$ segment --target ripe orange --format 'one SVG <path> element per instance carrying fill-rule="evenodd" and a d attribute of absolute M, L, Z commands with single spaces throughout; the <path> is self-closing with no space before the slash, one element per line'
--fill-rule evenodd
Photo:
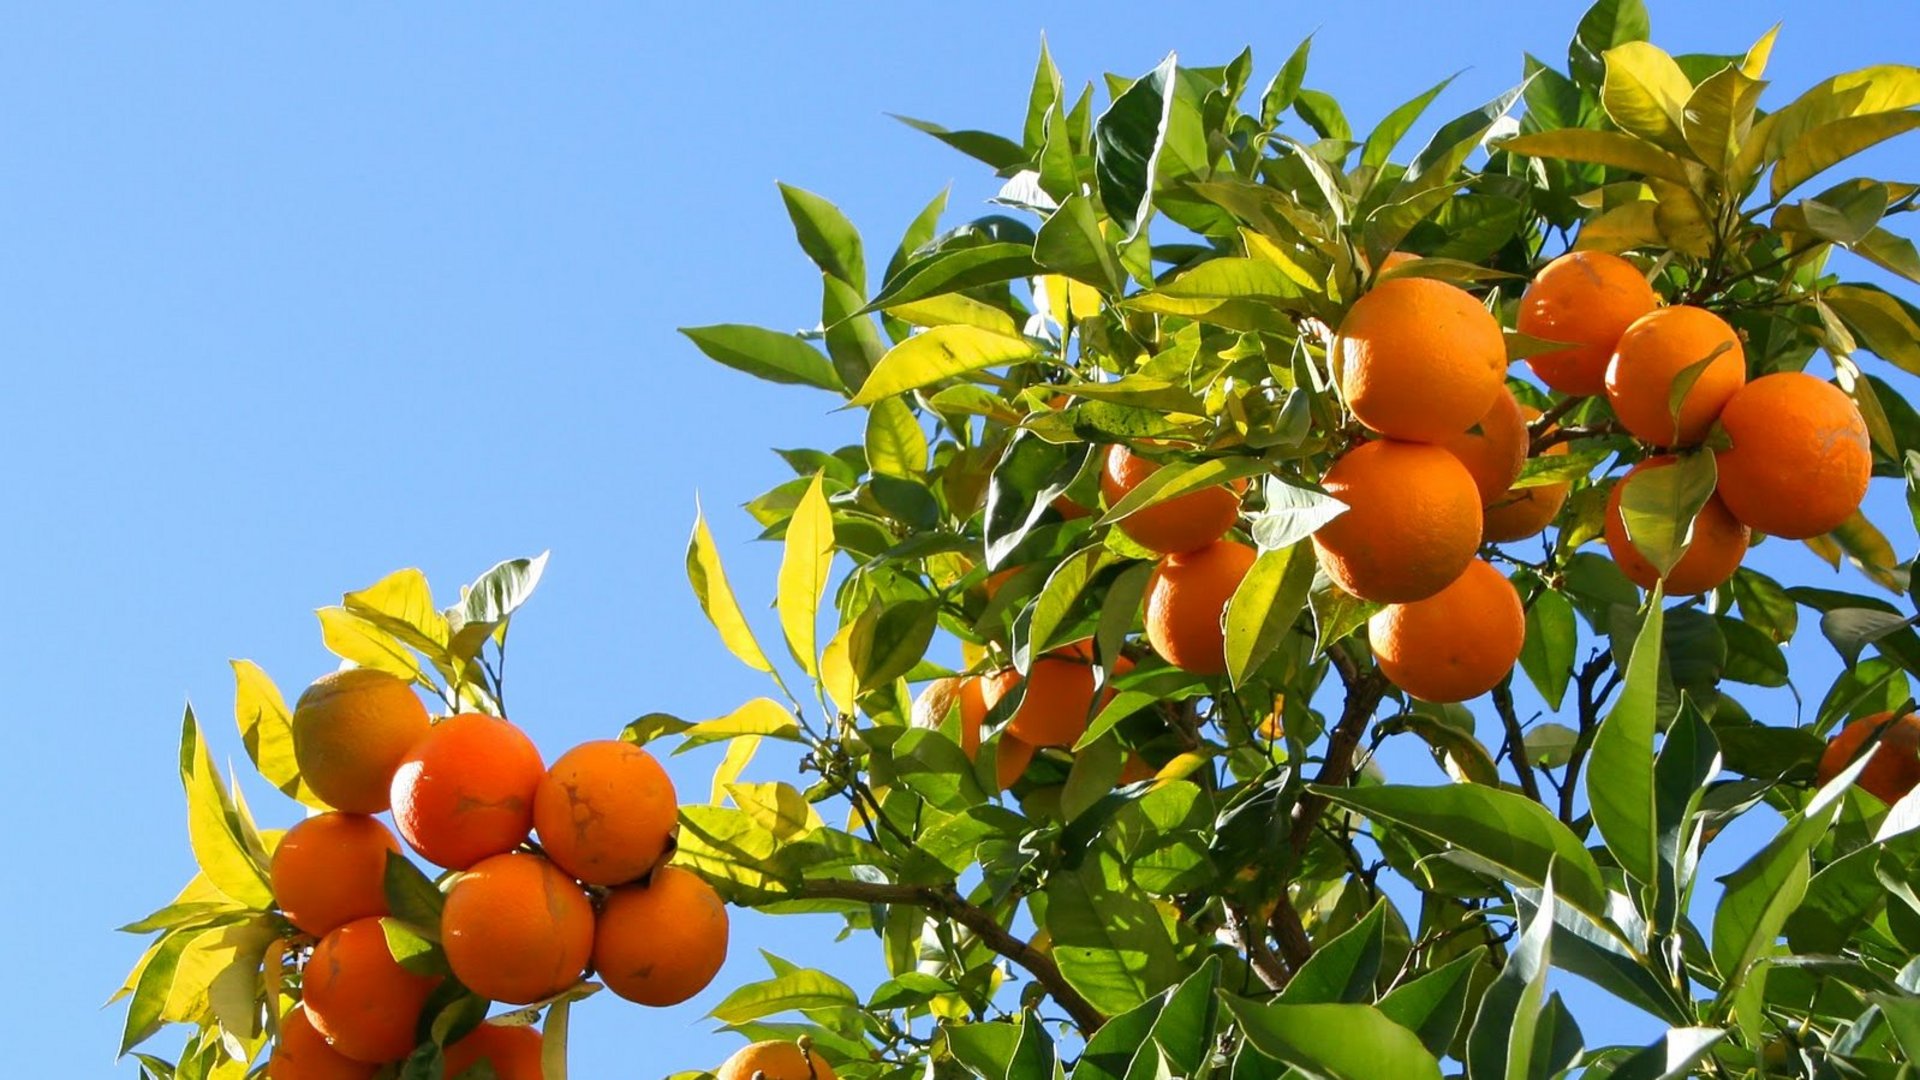
<path fill-rule="evenodd" d="M 1728 402 L 1719 419 L 1733 445 L 1717 454 L 1718 494 L 1735 517 L 1753 529 L 1790 539 L 1804 539 L 1828 533 L 1851 517 L 1865 497 L 1872 468 L 1872 453 L 1865 423 L 1856 405 L 1839 388 L 1805 372 L 1785 372 L 1765 376 L 1741 388 Z"/>
<path fill-rule="evenodd" d="M 1194 674 L 1215 675 L 1226 672 L 1225 643 L 1223 622 L 1226 605 L 1256 559 L 1258 553 L 1249 545 L 1222 539 L 1195 551 L 1163 557 L 1151 575 L 1145 594 L 1145 633 L 1150 646 L 1165 660 Z"/>
<path fill-rule="evenodd" d="M 526 840 L 532 828 L 534 795 L 546 771 L 537 748 L 522 730 L 504 719 L 480 714 L 460 714 L 436 723 L 402 760 L 392 782 L 391 799 L 395 821 L 402 836 L 415 851 L 438 866 L 463 870 L 487 857 L 512 850 Z"/>
<path fill-rule="evenodd" d="M 803 1052 L 796 1043 L 783 1041 L 763 1041 L 745 1047 L 726 1060 L 715 1073 L 716 1080 L 754 1080 L 755 1074 L 762 1074 L 765 1080 L 838 1080 L 832 1068 L 816 1052 Z"/>
<path fill-rule="evenodd" d="M 1123 533 L 1148 549 L 1164 554 L 1193 550 L 1217 539 L 1233 527 L 1239 513 L 1240 495 L 1245 487 L 1244 479 L 1234 483 L 1193 491 L 1133 513 L 1118 523 Z M 1132 453 L 1126 446 L 1116 445 L 1109 448 L 1101 476 L 1101 488 L 1110 507 L 1161 468 L 1160 464 Z"/>
<path fill-rule="evenodd" d="M 705 881 L 690 871 L 668 864 L 657 868 L 648 882 L 616 888 L 607 897 L 596 924 L 591 961 L 602 982 L 618 996 L 645 1006 L 665 1007 L 683 1003 L 705 989 L 720 971 L 728 952 L 729 918 L 722 899 Z"/>
<path fill-rule="evenodd" d="M 981 728 L 988 711 L 981 676 L 964 676 L 936 679 L 927 686 L 913 703 L 910 722 L 913 727 L 938 730 L 954 708 L 958 705 L 963 748 L 969 758 L 975 758 L 981 743 Z"/>
<path fill-rule="evenodd" d="M 583 890 L 544 858 L 528 853 L 511 853 L 487 858 L 460 876 L 448 892 L 442 913 L 441 936 L 448 964 L 464 986 L 491 1000 L 524 1005 L 552 996 L 578 983 L 591 951 L 594 926 L 592 906 Z"/>
<path fill-rule="evenodd" d="M 389 914 L 383 881 L 389 853 L 399 853 L 399 846 L 392 834 L 379 820 L 370 816 L 329 812 L 305 819 L 287 832 L 273 854 L 269 873 L 277 906 L 297 928 L 318 938 L 355 919 Z"/>
<path fill-rule="evenodd" d="M 644 876 L 665 854 L 678 818 L 676 795 L 670 778 L 650 753 L 618 739 L 587 742 L 560 756 L 540 782 L 534 801 L 534 822 L 547 857 L 574 877 L 590 884 L 610 886 L 624 884 Z"/>
<path fill-rule="evenodd" d="M 380 918 L 361 918 L 337 928 L 317 943 L 305 968 L 302 993 L 307 1016 L 337 1052 L 356 1061 L 374 1064 L 402 1060 L 414 1049 L 416 1025 L 427 999 L 442 980 L 406 971 L 390 954 Z"/>
<path fill-rule="evenodd" d="M 1571 482 L 1563 482 L 1522 488 L 1510 488 L 1505 494 L 1486 505 L 1483 517 L 1483 541 L 1488 542 L 1509 542 L 1528 538 L 1541 532 L 1555 519 L 1570 493 Z M 1567 454 L 1570 450 L 1565 442 L 1554 444 L 1543 451 L 1542 456 Z M 1529 422 L 1539 417 L 1540 411 L 1529 406 L 1521 406 L 1521 412 L 1524 420 Z"/>
<path fill-rule="evenodd" d="M 1580 397 L 1604 392 L 1608 362 L 1621 336 L 1633 322 L 1659 307 L 1659 297 L 1638 267 L 1617 255 L 1594 251 L 1582 251 L 1559 256 L 1540 270 L 1520 300 L 1515 329 L 1534 338 L 1572 343 L 1572 347 L 1529 357 L 1528 364 L 1551 389 Z"/>
<path fill-rule="evenodd" d="M 1153 779 L 1157 776 L 1159 769 L 1138 753 L 1129 751 L 1124 760 L 1122 770 L 1116 782 L 1118 787 Z"/>
<path fill-rule="evenodd" d="M 338 1053 L 313 1026 L 303 1005 L 297 1005 L 282 1019 L 279 1037 L 267 1064 L 266 1080 L 371 1080 L 379 1070 L 377 1065 L 354 1061 Z"/>
<path fill-rule="evenodd" d="M 1837 775 L 1858 756 L 1869 738 L 1882 731 L 1874 758 L 1855 780 L 1857 786 L 1890 805 L 1898 801 L 1920 783 L 1920 715 L 1906 714 L 1894 723 L 1891 712 L 1882 712 L 1850 722 L 1831 739 L 1817 766 L 1817 783 L 1824 785 Z"/>
<path fill-rule="evenodd" d="M 543 1036 L 533 1026 L 483 1023 L 445 1050 L 444 1073 L 447 1080 L 461 1080 L 462 1074 L 483 1062 L 491 1067 L 496 1080 L 543 1080 L 542 1065 Z"/>
<path fill-rule="evenodd" d="M 1337 460 L 1323 478 L 1323 487 L 1350 508 L 1317 530 L 1312 537 L 1320 563 L 1335 583 L 1354 596 L 1382 603 L 1405 603 L 1433 595 L 1459 576 L 1473 557 L 1481 538 L 1481 500 L 1472 476 L 1455 456 L 1439 446 L 1381 439 L 1359 445 Z"/>
<path fill-rule="evenodd" d="M 1051 651 L 1031 664 L 1025 694 L 1003 730 L 1002 738 L 1010 734 L 1028 747 L 1027 760 L 1041 746 L 1071 746 L 1085 732 L 1095 706 L 1092 640 L 1087 639 Z M 1007 667 L 984 677 L 983 688 L 989 711 L 1024 681 L 1015 668 Z M 1110 665 L 1109 678 L 1115 678 L 1133 669 L 1133 662 L 1121 656 Z M 1003 780 L 1010 763 L 1005 756 L 1010 752 L 1003 748 L 999 760 Z M 1112 690 L 1103 688 L 1100 705 L 1111 699 Z M 1019 772 L 1024 772 L 1026 761 L 1021 761 Z"/>
<path fill-rule="evenodd" d="M 1679 305 L 1658 310 L 1636 320 L 1622 335 L 1606 368 L 1605 389 L 1616 416 L 1627 430 L 1640 440 L 1663 447 L 1695 444 L 1702 440 L 1731 397 L 1746 382 L 1745 353 L 1736 331 L 1717 315 L 1698 307 Z M 1670 400 L 1677 379 L 1703 361 L 1705 365 L 1681 399 L 1677 426 Z"/>
<path fill-rule="evenodd" d="M 1378 267 L 1379 272 L 1384 272 L 1419 260 L 1420 256 L 1412 253 L 1396 250 L 1388 253 L 1382 258 Z"/>
<path fill-rule="evenodd" d="M 1344 400 L 1360 422 L 1376 432 L 1398 439 L 1433 442 L 1466 430 L 1485 414 L 1502 383 L 1507 364 L 1504 339 L 1498 322 L 1472 295 L 1451 284 L 1429 278 L 1408 277 L 1385 280 L 1353 304 L 1339 328 L 1335 366 Z"/>
<path fill-rule="evenodd" d="M 408 683 L 395 676 L 374 669 L 356 668 L 329 673 L 312 683 L 298 698 L 291 722 L 296 762 L 303 777 L 323 801 L 336 810 L 368 814 L 388 810 L 390 782 L 402 756 L 427 732 L 430 723 L 426 709 Z"/>
<path fill-rule="evenodd" d="M 1665 589 L 1669 596 L 1691 595 L 1714 589 L 1731 578 L 1745 556 L 1750 536 L 1749 529 L 1734 518 L 1717 495 L 1710 496 L 1694 521 L 1692 538 L 1684 554 L 1669 573 Z M 1675 459 L 1669 456 L 1652 457 L 1634 466 L 1614 487 L 1609 496 L 1603 536 L 1607 548 L 1623 573 L 1642 588 L 1651 589 L 1659 578 L 1656 569 L 1630 541 L 1619 509 L 1625 487 L 1644 471 L 1669 466 Z"/>
<path fill-rule="evenodd" d="M 1525 635 L 1525 615 L 1519 596 L 1509 581 L 1487 562 L 1475 558 L 1456 581 L 1429 598 L 1411 603 L 1388 605 L 1369 620 L 1369 638 L 1383 673 L 1398 687 L 1417 698 L 1438 703 L 1462 702 L 1492 690 L 1519 659 Z"/>
<path fill-rule="evenodd" d="M 996 752 L 996 776 L 1000 790 L 1005 791 L 1014 786 L 1024 775 L 1036 753 L 1034 746 L 1005 731 L 999 737 Z"/>
<path fill-rule="evenodd" d="M 1504 494 L 1518 476 L 1525 462 L 1529 445 L 1529 435 L 1517 401 L 1509 390 L 1502 386 L 1489 409 L 1472 428 L 1442 440 L 1437 443 L 1458 458 L 1472 476 L 1483 505 L 1492 503 Z"/>

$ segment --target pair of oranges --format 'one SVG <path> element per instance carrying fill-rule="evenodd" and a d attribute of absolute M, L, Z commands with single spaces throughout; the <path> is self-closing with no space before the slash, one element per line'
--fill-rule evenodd
<path fill-rule="evenodd" d="M 590 966 L 615 994 L 649 1006 L 677 1005 L 706 987 L 726 956 L 728 921 L 724 905 L 709 885 L 689 872 L 665 864 L 679 812 L 672 783 L 657 761 L 641 748 L 616 740 L 585 742 L 546 766 L 530 738 L 505 718 L 464 713 L 433 722 L 409 683 L 372 669 L 347 669 L 319 679 L 302 694 L 291 718 L 295 753 L 302 777 L 331 809 L 289 829 L 274 852 L 269 874 L 276 903 L 291 924 L 317 941 L 303 971 L 300 1004 L 290 1016 L 269 1067 L 273 1080 L 350 1076 L 411 1054 L 420 1015 L 443 979 L 405 968 L 393 955 L 381 920 L 389 915 L 386 868 L 401 846 L 376 815 L 390 808 L 401 838 L 424 859 L 454 872 L 436 926 L 417 928 L 437 938 L 453 976 L 467 989 L 488 1000 L 524 1005 L 552 998 L 577 984 Z M 519 1054 L 538 1033 L 484 1024 L 473 1037 Z M 448 1047 L 449 1076 L 463 1053 L 464 1040 Z M 521 1074 L 493 1059 L 499 1076 L 539 1075 Z"/>

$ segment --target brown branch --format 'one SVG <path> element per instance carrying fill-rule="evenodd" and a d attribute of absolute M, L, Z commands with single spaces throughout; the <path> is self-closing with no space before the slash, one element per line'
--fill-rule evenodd
<path fill-rule="evenodd" d="M 1510 681 L 1504 681 L 1493 690 L 1493 700 L 1506 732 L 1507 754 L 1517 773 L 1523 791 L 1531 800 L 1541 802 L 1541 794 L 1532 763 L 1528 758 L 1524 740 L 1525 736 L 1516 712 Z"/>
<path fill-rule="evenodd" d="M 1367 724 L 1387 688 L 1387 682 L 1377 668 L 1370 667 L 1363 673 L 1346 652 L 1336 646 L 1327 652 L 1347 689 L 1341 717 L 1330 734 L 1327 752 L 1315 781 L 1316 786 L 1332 787 L 1345 785 L 1351 777 L 1355 755 Z M 1297 856 L 1304 851 L 1329 803 L 1325 797 L 1308 791 L 1299 800 L 1295 808 L 1290 837 L 1291 850 Z"/>
<path fill-rule="evenodd" d="M 1568 397 L 1553 405 L 1528 424 L 1530 438 L 1537 439 L 1556 424 L 1562 418 L 1587 400 L 1583 397 Z"/>
<path fill-rule="evenodd" d="M 802 881 L 795 898 L 842 900 L 873 904 L 915 906 L 937 911 L 972 931 L 990 950 L 1025 969 L 1057 1001 L 1085 1036 L 1093 1034 L 1108 1019 L 1067 982 L 1054 959 L 1007 930 L 990 912 L 966 900 L 952 885 L 928 886 L 871 883 L 841 879 Z"/>
<path fill-rule="evenodd" d="M 1612 666 L 1611 652 L 1602 650 L 1592 655 L 1576 676 L 1577 699 L 1579 730 L 1566 767 L 1564 781 L 1560 789 L 1559 818 L 1569 825 L 1573 822 L 1579 775 L 1600 721 L 1599 708 L 1613 688 L 1612 684 L 1597 690 L 1598 679 Z"/>
<path fill-rule="evenodd" d="M 1291 971 L 1273 951 L 1266 941 L 1266 928 L 1259 926 L 1237 905 L 1229 905 L 1227 909 L 1228 929 L 1240 943 L 1248 957 L 1250 966 L 1268 989 L 1275 991 L 1283 990 L 1291 978 Z"/>
<path fill-rule="evenodd" d="M 1291 970 L 1297 972 L 1313 954 L 1313 946 L 1306 932 L 1298 910 L 1283 887 L 1269 920 L 1269 928 L 1281 948 L 1282 954 Z"/>
<path fill-rule="evenodd" d="M 1535 433 L 1532 437 L 1528 456 L 1537 456 L 1543 450 L 1555 445 L 1584 438 L 1601 437 L 1625 433 L 1620 424 L 1608 422 L 1594 425 L 1557 427 Z"/>

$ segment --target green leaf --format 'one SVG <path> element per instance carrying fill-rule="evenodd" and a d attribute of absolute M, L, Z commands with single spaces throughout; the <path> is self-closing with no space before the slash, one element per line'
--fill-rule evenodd
<path fill-rule="evenodd" d="M 1380 1011 L 1395 1023 L 1416 1033 L 1429 1051 L 1437 1057 L 1445 1055 L 1455 1040 L 1472 988 L 1474 971 L 1484 960 L 1485 953 L 1474 951 L 1458 957 L 1438 968 L 1404 982 L 1385 995 L 1378 1004 Z"/>
<path fill-rule="evenodd" d="M 789 522 L 777 582 L 777 608 L 784 634 L 792 655 L 810 677 L 817 674 L 816 624 L 819 602 L 826 588 L 834 551 L 833 517 L 822 488 L 822 476 L 816 473 Z"/>
<path fill-rule="evenodd" d="M 736 324 L 721 324 L 712 326 L 681 328 L 680 332 L 686 336 L 710 358 L 728 366 L 771 382 L 804 385 L 839 392 L 845 388 L 831 363 L 817 350 L 796 336 L 758 327 Z"/>
<path fill-rule="evenodd" d="M 1024 338 L 966 325 L 940 326 L 910 337 L 887 351 L 849 404 L 867 406 L 884 398 L 991 367 L 1034 359 L 1039 356 L 1033 345 Z"/>
<path fill-rule="evenodd" d="M 857 313 L 861 315 L 966 289 L 1034 276 L 1043 269 L 1035 262 L 1032 245 L 998 241 L 971 246 L 939 250 L 906 263 L 890 275 L 880 294 Z"/>
<path fill-rule="evenodd" d="M 324 808 L 325 804 L 301 777 L 294 755 L 290 715 L 281 693 L 264 670 L 250 660 L 232 660 L 231 665 L 235 678 L 235 716 L 247 753 L 264 778 L 285 794 L 310 807 Z"/>
<path fill-rule="evenodd" d="M 1651 143 L 1622 132 L 1569 128 L 1525 134 L 1504 140 L 1496 145 L 1503 151 L 1527 156 L 1607 166 L 1651 177 L 1656 177 L 1682 184 L 1689 183 L 1682 159 Z"/>
<path fill-rule="evenodd" d="M 1331 940 L 1320 945 L 1289 981 L 1277 1000 L 1288 1005 L 1340 1003 L 1369 1004 L 1375 1000 L 1375 988 L 1386 943 L 1385 932 L 1388 901 L 1382 899 L 1357 923 Z"/>
<path fill-rule="evenodd" d="M 1803 183 L 1834 165 L 1879 143 L 1920 126 L 1920 111 L 1907 110 L 1869 113 L 1836 119 L 1809 130 L 1792 144 L 1774 170 L 1771 180 L 1771 194 L 1775 200 L 1779 200 Z"/>
<path fill-rule="evenodd" d="M 1663 578 L 1679 562 L 1691 542 L 1694 519 L 1712 495 L 1718 477 L 1714 454 L 1698 453 L 1680 458 L 1672 464 L 1640 470 L 1622 490 L 1619 511 L 1627 537 Z"/>
<path fill-rule="evenodd" d="M 1229 676 L 1235 688 L 1242 686 L 1274 651 L 1305 609 L 1317 566 L 1312 547 L 1302 542 L 1289 547 L 1262 551 L 1228 602 L 1225 627 L 1225 649 Z"/>
<path fill-rule="evenodd" d="M 1724 888 L 1712 925 L 1711 954 L 1723 981 L 1717 1001 L 1723 1011 L 1730 1007 L 1753 966 L 1765 956 L 1806 893 L 1811 873 L 1808 858 L 1813 846 L 1825 835 L 1844 806 L 1846 792 L 1871 758 L 1871 754 L 1855 761 L 1820 789 L 1801 812 L 1741 867 L 1720 880 Z"/>
<path fill-rule="evenodd" d="M 1578 637 L 1578 630 L 1571 601 L 1562 593 L 1544 587 L 1535 595 L 1527 613 L 1525 637 L 1520 657 L 1521 666 L 1550 709 L 1559 710 L 1570 679 Z"/>
<path fill-rule="evenodd" d="M 1688 97 L 1683 112 L 1684 141 L 1699 160 L 1723 175 L 1732 168 L 1751 128 L 1759 98 L 1766 84 L 1744 73 L 1736 66 L 1730 66 L 1705 79 Z M 1744 192 L 1748 177 L 1736 177 L 1731 178 Z"/>
<path fill-rule="evenodd" d="M 1594 918 L 1606 918 L 1606 887 L 1591 854 L 1573 833 L 1541 805 L 1519 794 L 1476 784 L 1453 784 L 1437 787 L 1402 785 L 1343 788 L 1313 788 L 1332 801 L 1374 819 L 1403 826 L 1476 861 L 1486 872 L 1526 886 L 1543 887 L 1550 867 L 1554 867 L 1560 896 Z"/>
<path fill-rule="evenodd" d="M 821 275 L 823 338 L 833 367 L 843 386 L 856 392 L 886 349 L 870 316 L 858 314 L 864 303 L 864 294 L 853 286 L 827 273 Z"/>
<path fill-rule="evenodd" d="M 1920 374 L 1920 315 L 1903 302 L 1882 290 L 1871 285 L 1841 285 L 1828 289 L 1822 294 L 1825 302 L 1839 316 L 1867 349 L 1911 374 Z"/>
<path fill-rule="evenodd" d="M 905 675 L 922 660 L 937 626 L 939 607 L 933 598 L 918 598 L 885 605 L 875 604 L 854 623 L 849 642 L 849 657 L 860 693 L 880 688 Z"/>
<path fill-rule="evenodd" d="M 1531 920 L 1524 925 L 1518 945 L 1509 955 L 1500 974 L 1483 998 L 1467 1041 L 1465 1063 L 1471 1080 L 1531 1080 L 1544 1002 L 1546 976 L 1550 966 L 1555 897 L 1550 879 L 1544 886 Z"/>
<path fill-rule="evenodd" d="M 1027 638 L 1029 656 L 1036 656 L 1064 643 L 1056 639 L 1081 595 L 1099 572 L 1117 558 L 1102 545 L 1094 544 L 1065 558 L 1052 570 L 1034 603 Z"/>
<path fill-rule="evenodd" d="M 1223 1000 L 1245 1033 L 1247 1041 L 1263 1055 L 1325 1080 L 1441 1080 L 1440 1064 L 1413 1032 L 1395 1023 L 1374 1006 L 1362 1004 L 1260 1004 L 1229 995 Z"/>
<path fill-rule="evenodd" d="M 1434 99 L 1452 83 L 1457 76 L 1449 76 L 1422 94 L 1399 106 L 1389 113 L 1369 135 L 1362 148 L 1360 163 L 1363 168 L 1376 169 L 1387 163 L 1391 153 Z"/>
<path fill-rule="evenodd" d="M 861 292 L 866 289 L 866 274 L 862 244 L 858 231 L 836 206 L 820 196 L 783 183 L 777 183 L 801 248 L 821 270 Z"/>
<path fill-rule="evenodd" d="M 1171 462 L 1161 466 L 1109 508 L 1095 524 L 1110 525 L 1123 520 L 1137 512 L 1193 492 L 1226 484 L 1267 470 L 1266 463 L 1256 458 L 1237 457 L 1212 459 L 1197 463 Z"/>
<path fill-rule="evenodd" d="M 688 579 L 703 610 L 730 652 L 748 666 L 759 671 L 772 673 L 773 668 L 758 643 L 736 599 L 726 576 L 721 558 L 699 505 L 696 500 L 696 519 L 688 545 L 685 561 Z"/>
<path fill-rule="evenodd" d="M 951 130 L 934 123 L 896 114 L 887 115 L 916 130 L 932 136 L 951 147 L 998 170 L 1006 169 L 1025 164 L 1030 160 L 1030 154 L 1019 144 L 1001 135 L 975 130 Z"/>
<path fill-rule="evenodd" d="M 1310 126 L 1321 139 L 1336 145 L 1350 143 L 1353 136 L 1352 128 L 1337 99 L 1330 94 L 1316 90 L 1303 88 L 1297 93 L 1294 105 L 1295 112 Z"/>
<path fill-rule="evenodd" d="M 741 1024 L 789 1011 L 831 1008 L 845 1006 L 858 1007 L 860 999 L 846 984 L 826 973 L 811 969 L 794 969 L 768 980 L 746 984 L 737 988 L 710 1011 L 708 1017 L 730 1024 Z"/>
<path fill-rule="evenodd" d="M 1623 870 L 1645 886 L 1656 883 L 1657 851 L 1653 744 L 1657 721 L 1661 660 L 1663 656 L 1661 590 L 1656 587 L 1648 601 L 1648 615 L 1641 626 L 1625 670 L 1625 682 L 1616 703 L 1602 721 L 1594 737 L 1588 771 L 1588 788 L 1593 821 Z"/>
<path fill-rule="evenodd" d="M 1095 123 L 1093 152 L 1097 190 L 1111 220 L 1123 235 L 1119 240 L 1123 244 L 1135 239 L 1151 214 L 1156 165 L 1165 138 L 1173 102 L 1177 60 L 1170 54 L 1161 64 L 1118 96 Z"/>
<path fill-rule="evenodd" d="M 865 438 L 865 449 L 870 468 L 875 473 L 909 479 L 917 478 L 925 471 L 928 447 L 927 437 L 911 408 L 898 395 L 875 401 L 868 411 Z"/>
<path fill-rule="evenodd" d="M 1621 130 L 1673 150 L 1684 149 L 1686 145 L 1682 130 L 1682 116 L 1694 86 L 1670 55 L 1645 41 L 1629 41 L 1604 52 L 1605 70 L 1600 99 L 1607 114 Z"/>
<path fill-rule="evenodd" d="M 1024 429 L 1013 436 L 999 462 L 994 466 L 988 486 L 984 529 L 988 567 L 998 570 L 1045 514 L 1053 499 L 1065 492 L 1085 462 L 1091 449 L 1084 443 L 1068 446 L 1049 442 Z"/>
<path fill-rule="evenodd" d="M 1090 197 L 1082 193 L 1075 193 L 1068 196 L 1039 229 L 1032 257 L 1042 267 L 1093 286 L 1110 295 L 1117 295 L 1124 290 L 1125 273 L 1112 246 L 1101 230 L 1099 216 Z"/>
<path fill-rule="evenodd" d="M 1101 855 L 1087 858 L 1076 868 L 1057 870 L 1047 878 L 1045 928 L 1054 940 L 1054 955 L 1066 980 L 1097 1009 L 1110 1015 L 1128 1011 L 1172 984 L 1181 972 L 1167 927 L 1153 901 L 1126 880 L 1124 872 Z"/>
<path fill-rule="evenodd" d="M 264 909 L 274 905 L 263 862 L 253 853 L 258 843 L 246 843 L 233 801 L 213 764 L 191 706 L 184 711 L 179 760 L 180 774 L 187 800 L 189 837 L 195 858 L 208 881 L 225 896 L 247 906 Z"/>
<path fill-rule="evenodd" d="M 391 916 L 431 934 L 437 932 L 445 898 L 431 879 L 404 855 L 390 851 L 387 855 L 384 871 L 383 890 Z"/>
<path fill-rule="evenodd" d="M 1584 14 L 1569 45 L 1569 71 L 1576 82 L 1585 87 L 1597 89 L 1602 85 L 1604 73 L 1604 56 L 1607 51 L 1626 43 L 1647 40 L 1650 32 L 1650 22 L 1642 0 L 1598 0 Z"/>
<path fill-rule="evenodd" d="M 1347 505 L 1335 497 L 1322 491 L 1273 477 L 1264 484 L 1265 508 L 1250 517 L 1249 531 L 1257 546 L 1264 552 L 1292 547 L 1347 510 Z"/>
<path fill-rule="evenodd" d="M 1260 120 L 1263 130 L 1272 130 L 1282 114 L 1291 108 L 1301 88 L 1309 59 L 1312 39 L 1310 35 L 1300 43 L 1275 75 L 1262 95 Z"/>
<path fill-rule="evenodd" d="M 394 917 L 381 917 L 380 922 L 389 954 L 402 968 L 417 975 L 437 977 L 451 974 L 446 958 L 437 941 L 426 928 Z"/>

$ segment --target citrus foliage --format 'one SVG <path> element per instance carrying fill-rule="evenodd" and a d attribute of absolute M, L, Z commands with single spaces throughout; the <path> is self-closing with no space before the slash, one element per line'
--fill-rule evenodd
<path fill-rule="evenodd" d="M 1520 85 L 1394 159 L 1444 82 L 1358 138 L 1333 96 L 1309 87 L 1306 43 L 1257 91 L 1249 52 L 1218 68 L 1178 64 L 1071 92 L 1044 50 L 1016 138 L 910 121 L 1001 176 L 997 212 L 943 230 L 944 195 L 920 213 L 878 274 L 855 227 L 825 198 L 782 187 L 800 245 L 822 273 L 819 328 L 803 335 L 730 324 L 684 331 L 713 360 L 859 411 L 859 445 L 783 451 L 796 476 L 746 505 L 780 555 L 776 654 L 745 614 L 703 518 L 696 518 L 685 567 L 725 647 L 772 686 L 728 715 L 696 723 L 653 713 L 621 733 L 627 745 L 725 746 L 708 801 L 684 806 L 662 892 L 596 897 L 594 917 L 626 928 L 592 955 L 622 996 L 683 998 L 675 972 L 638 985 L 612 968 L 646 941 L 667 882 L 768 912 L 835 912 L 882 951 L 891 977 L 869 993 L 781 960 L 712 1011 L 754 1045 L 717 1070 L 722 1080 L 1269 1078 L 1898 1076 L 1920 1051 L 1920 824 L 1910 709 L 1919 656 L 1906 563 L 1858 508 L 1868 472 L 1895 484 L 1920 470 L 1920 422 L 1890 370 L 1920 375 L 1920 309 L 1855 275 L 1866 265 L 1920 283 L 1920 254 L 1885 222 L 1914 208 L 1920 186 L 1828 172 L 1920 123 L 1920 68 L 1870 67 L 1762 107 L 1771 34 L 1741 55 L 1672 57 L 1652 44 L 1638 0 L 1601 0 L 1580 22 L 1563 71 L 1529 56 Z M 130 979 L 125 1053 L 170 1022 L 193 1030 L 178 1063 L 140 1056 L 153 1077 L 240 1077 L 262 1060 L 309 948 L 268 878 L 275 843 L 218 775 L 190 713 L 180 760 L 199 875 L 172 904 L 127 929 L 158 935 Z M 435 689 L 451 713 L 502 714 L 496 669 L 482 657 L 539 575 L 539 562 L 502 564 L 442 613 L 416 572 L 401 572 L 321 613 L 324 642 L 345 661 Z M 435 932 L 452 891 L 484 909 L 493 874 L 432 880 L 392 858 L 383 885 L 388 956 L 438 977 L 397 1077 L 442 1076 L 487 1004 L 449 973 Z M 258 668 L 238 663 L 238 725 L 260 773 L 294 800 L 324 805 L 298 759 L 286 704 Z M 1547 981 L 1553 968 L 1583 977 L 1669 1028 L 1653 1046 L 1595 1045 Z M 1804 608 L 1847 664 L 1831 687 L 1803 686 L 1804 716 L 1777 708 Z M 1872 593 L 1777 581 L 1742 562 L 1800 541 Z M 1735 820 L 1766 807 L 1785 823 L 1719 882 L 1699 880 L 1703 854 Z M 1374 757 L 1390 741 L 1425 745 L 1452 782 L 1410 785 Z M 567 1005 L 589 982 L 545 1002 L 544 1074 L 563 1076 Z M 748 778 L 769 741 L 800 757 L 798 781 Z"/>

